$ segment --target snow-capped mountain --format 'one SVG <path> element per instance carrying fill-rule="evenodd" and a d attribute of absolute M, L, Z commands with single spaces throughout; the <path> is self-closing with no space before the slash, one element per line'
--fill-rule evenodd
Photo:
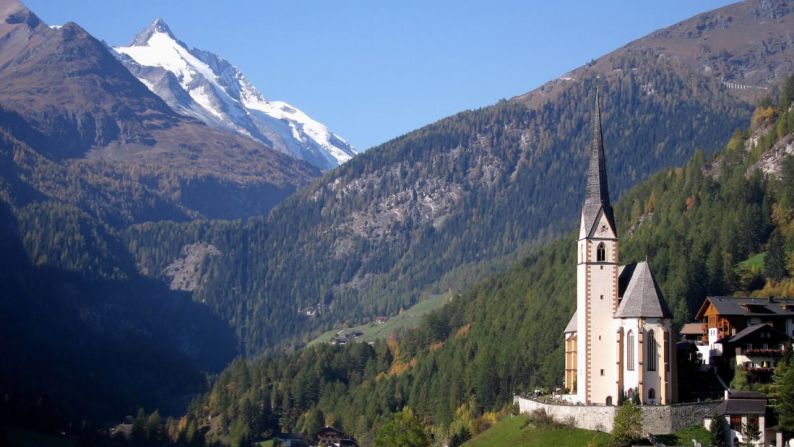
<path fill-rule="evenodd" d="M 133 74 L 177 112 L 197 118 L 211 126 L 233 130 L 323 169 L 332 168 L 350 159 L 356 152 L 351 145 L 300 110 L 282 101 L 269 101 L 251 84 L 239 70 L 224 59 L 212 53 L 189 47 L 174 36 L 165 22 L 158 18 L 126 47 L 113 47 L 119 59 Z"/>

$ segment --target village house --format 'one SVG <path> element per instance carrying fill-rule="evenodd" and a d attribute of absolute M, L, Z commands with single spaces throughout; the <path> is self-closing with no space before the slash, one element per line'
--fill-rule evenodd
<path fill-rule="evenodd" d="M 705 363 L 716 366 L 724 366 L 732 368 L 742 365 L 755 380 L 768 381 L 774 368 L 790 344 L 794 331 L 794 298 L 749 298 L 727 297 L 707 297 L 695 316 L 706 327 L 700 340 L 695 342 Z"/>
<path fill-rule="evenodd" d="M 766 445 L 767 440 L 772 441 L 776 434 L 767 428 L 767 396 L 762 393 L 730 390 L 725 392 L 725 399 L 717 408 L 715 412 L 704 419 L 705 429 L 710 429 L 712 420 L 716 418 L 725 425 L 728 447 L 750 444 L 760 446 Z"/>
<path fill-rule="evenodd" d="M 687 323 L 683 325 L 679 332 L 680 338 L 681 336 L 681 341 L 694 342 L 702 341 L 704 335 L 707 333 L 705 324 L 700 322 L 696 323 Z"/>
<path fill-rule="evenodd" d="M 325 427 L 317 432 L 317 445 L 323 447 L 358 447 L 356 440 L 339 430 L 332 427 Z"/>

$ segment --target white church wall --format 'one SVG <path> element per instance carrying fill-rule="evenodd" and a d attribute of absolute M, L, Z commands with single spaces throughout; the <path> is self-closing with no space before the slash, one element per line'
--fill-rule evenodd
<path fill-rule="evenodd" d="M 640 329 L 639 319 L 631 319 L 616 319 L 617 324 L 621 324 L 623 328 L 626 342 L 624 345 L 624 376 L 623 391 L 625 396 L 629 398 L 629 389 L 636 393 L 639 385 L 640 373 L 639 356 L 639 338 L 638 333 Z M 628 334 L 631 330 L 633 341 L 632 345 L 633 349 L 633 369 L 629 369 L 629 351 L 630 347 L 628 343 Z"/>

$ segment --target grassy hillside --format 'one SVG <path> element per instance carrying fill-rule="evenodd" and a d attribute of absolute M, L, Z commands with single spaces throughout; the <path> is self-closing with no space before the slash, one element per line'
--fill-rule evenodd
<path fill-rule="evenodd" d="M 462 445 L 466 447 L 500 447 L 504 446 L 525 447 L 572 446 L 583 446 L 604 447 L 608 445 L 608 434 L 593 431 L 578 429 L 561 425 L 552 425 L 540 426 L 533 424 L 524 416 L 507 416 L 490 428 Z"/>
<path fill-rule="evenodd" d="M 360 325 L 338 329 L 333 329 L 326 332 L 308 343 L 307 347 L 313 346 L 319 343 L 326 343 L 330 342 L 332 338 L 338 335 L 356 332 L 360 332 L 364 335 L 356 338 L 356 342 L 369 342 L 386 338 L 396 333 L 401 330 L 409 329 L 417 326 L 422 322 L 421 318 L 427 314 L 439 308 L 451 300 L 452 296 L 445 294 L 437 295 L 417 303 L 409 308 L 390 318 L 387 322 L 380 324 L 372 322 Z"/>
<path fill-rule="evenodd" d="M 485 431 L 463 444 L 463 447 L 500 447 L 504 446 L 519 447 L 578 446 L 609 446 L 609 435 L 605 433 L 579 429 L 559 424 L 538 424 L 531 421 L 524 415 L 517 416 L 507 416 Z M 708 446 L 710 441 L 708 431 L 701 426 L 693 426 L 668 435 L 658 436 L 657 441 L 667 445 L 691 445 L 693 439 Z"/>

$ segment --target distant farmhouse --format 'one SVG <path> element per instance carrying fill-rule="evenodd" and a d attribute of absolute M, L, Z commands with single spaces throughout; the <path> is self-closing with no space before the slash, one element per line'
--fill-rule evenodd
<path fill-rule="evenodd" d="M 577 309 L 564 331 L 565 337 L 565 386 L 571 393 L 569 401 L 584 404 L 617 404 L 620 399 L 638 397 L 641 402 L 653 404 L 669 404 L 677 401 L 676 345 L 672 327 L 672 315 L 647 262 L 620 266 L 617 230 L 609 196 L 601 123 L 600 109 L 597 92 L 585 199 L 581 215 L 577 263 Z"/>
<path fill-rule="evenodd" d="M 317 437 L 318 446 L 325 447 L 354 447 L 358 446 L 357 441 L 343 432 L 332 427 L 325 427 L 318 432 Z"/>

